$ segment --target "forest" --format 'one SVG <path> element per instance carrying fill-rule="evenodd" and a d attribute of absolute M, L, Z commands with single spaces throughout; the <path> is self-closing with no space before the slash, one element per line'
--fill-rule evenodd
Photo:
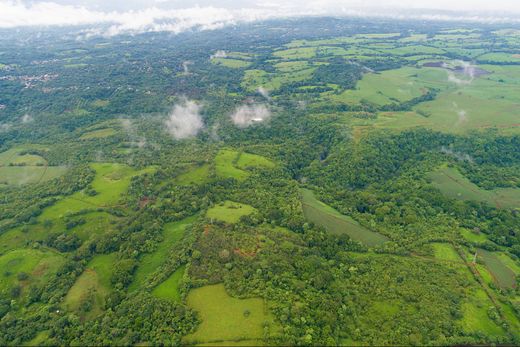
<path fill-rule="evenodd" d="M 204 345 L 245 346 L 268 345 L 520 345 L 520 31 L 503 24 L 486 24 L 323 18 L 276 20 L 177 34 L 154 32 L 132 35 L 77 37 L 77 31 L 60 28 L 42 30 L 37 36 L 32 30 L 0 31 L 0 345 Z"/>

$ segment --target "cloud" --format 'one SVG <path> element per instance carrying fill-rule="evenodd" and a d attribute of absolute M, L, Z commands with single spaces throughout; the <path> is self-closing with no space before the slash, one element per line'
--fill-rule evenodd
<path fill-rule="evenodd" d="M 271 113 L 267 106 L 262 104 L 258 104 L 254 105 L 243 105 L 237 108 L 233 114 L 231 115 L 231 119 L 235 125 L 241 128 L 245 128 L 253 124 L 263 122 L 267 120 L 271 117 Z"/>
<path fill-rule="evenodd" d="M 26 124 L 33 121 L 33 117 L 31 115 L 27 114 L 26 114 L 21 117 L 21 122 L 24 124 Z"/>
<path fill-rule="evenodd" d="M 168 133 L 178 140 L 196 136 L 203 127 L 204 125 L 200 113 L 200 105 L 193 101 L 184 98 L 179 104 L 175 105 L 173 109 L 165 123 Z"/>
<path fill-rule="evenodd" d="M 233 1 L 218 4 L 225 7 L 215 7 L 210 5 L 185 8 L 172 8 L 167 6 L 170 1 L 155 1 L 149 6 L 150 2 L 135 0 L 143 6 L 126 6 L 124 10 L 114 11 L 112 6 L 109 10 L 102 10 L 103 6 L 84 0 L 54 0 L 66 3 L 28 1 L 0 0 L 0 28 L 11 28 L 29 26 L 66 26 L 73 25 L 92 26 L 85 32 L 85 36 L 98 35 L 111 36 L 126 33 L 133 33 L 165 31 L 179 33 L 190 30 L 209 30 L 221 28 L 225 26 L 268 19 L 301 16 L 346 16 L 449 21 L 520 22 L 520 2 L 515 0 L 497 0 L 492 2 L 485 0 L 460 0 L 456 2 L 445 0 L 430 1 L 422 0 L 401 0 L 385 1 L 384 5 L 374 0 L 308 0 L 304 1 L 290 0 L 283 3 L 270 1 L 250 2 Z M 464 11 L 467 13 L 438 12 L 438 10 Z M 189 7 L 189 1 L 179 3 Z M 212 3 L 204 0 L 203 4 Z"/>
<path fill-rule="evenodd" d="M 263 87 L 259 87 L 257 90 L 257 92 L 265 98 L 265 99 L 270 100 L 270 98 L 268 90 Z"/>
<path fill-rule="evenodd" d="M 221 58 L 225 58 L 227 57 L 227 53 L 223 50 L 217 50 L 215 53 L 210 56 L 210 59 Z"/>

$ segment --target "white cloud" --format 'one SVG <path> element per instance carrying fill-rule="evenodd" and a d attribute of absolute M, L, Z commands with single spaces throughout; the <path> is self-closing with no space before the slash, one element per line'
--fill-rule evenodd
<path fill-rule="evenodd" d="M 267 106 L 260 104 L 256 104 L 254 105 L 243 105 L 237 108 L 233 114 L 231 114 L 231 119 L 235 125 L 241 128 L 245 128 L 251 125 L 256 123 L 260 123 L 267 120 L 271 117 L 271 113 Z"/>
<path fill-rule="evenodd" d="M 21 117 L 21 122 L 24 124 L 28 123 L 32 121 L 33 121 L 33 117 L 31 115 L 27 114 L 26 114 Z"/>
<path fill-rule="evenodd" d="M 101 10 L 100 1 L 94 3 L 83 0 L 54 0 L 66 3 L 62 4 L 50 1 L 32 2 L 8 0 L 0 0 L 0 28 L 11 28 L 24 26 L 75 25 L 107 25 L 108 29 L 92 28 L 88 33 L 95 35 L 101 34 L 109 36 L 124 33 L 133 33 L 163 31 L 178 33 L 191 29 L 210 30 L 241 23 L 273 18 L 280 18 L 293 16 L 320 15 L 371 17 L 390 17 L 401 19 L 444 20 L 500 22 L 507 21 L 520 22 L 520 0 L 496 0 L 492 2 L 487 0 L 460 0 L 455 2 L 446 0 L 391 0 L 383 2 L 374 0 L 289 0 L 282 3 L 270 0 L 253 2 L 232 1 L 220 2 L 203 1 L 204 6 L 193 6 L 187 1 L 175 1 L 176 8 L 166 7 L 171 1 L 156 1 L 149 7 L 150 2 L 134 0 L 123 11 Z M 467 14 L 420 12 L 414 11 L 419 9 L 438 10 L 465 11 Z"/>
<path fill-rule="evenodd" d="M 168 132 L 176 139 L 184 139 L 196 136 L 203 127 L 204 125 L 200 113 L 200 105 L 193 101 L 184 98 L 179 104 L 175 105 L 173 109 L 165 123 Z"/>

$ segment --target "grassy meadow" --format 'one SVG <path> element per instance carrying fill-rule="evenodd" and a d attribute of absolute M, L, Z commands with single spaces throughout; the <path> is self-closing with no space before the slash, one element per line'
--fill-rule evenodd
<path fill-rule="evenodd" d="M 191 290 L 187 297 L 187 304 L 196 311 L 198 312 L 201 322 L 195 333 L 185 336 L 184 343 L 217 343 L 221 345 L 227 345 L 231 342 L 235 342 L 240 346 L 242 342 L 263 340 L 265 327 L 266 325 L 271 330 L 275 328 L 274 318 L 266 308 L 266 304 L 263 299 L 259 298 L 240 299 L 231 297 L 226 291 L 223 284 L 211 285 Z"/>
<path fill-rule="evenodd" d="M 336 210 L 320 201 L 316 199 L 313 192 L 307 189 L 302 189 L 302 205 L 304 214 L 307 219 L 315 224 L 323 227 L 328 231 L 335 234 L 340 234 L 344 233 L 351 237 L 352 239 L 360 242 L 368 246 L 375 246 L 380 245 L 388 240 L 386 236 L 372 231 L 362 226 L 352 218 L 341 214 Z"/>

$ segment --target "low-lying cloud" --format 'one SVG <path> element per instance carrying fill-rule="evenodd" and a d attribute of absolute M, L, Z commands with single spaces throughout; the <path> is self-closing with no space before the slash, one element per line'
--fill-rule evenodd
<path fill-rule="evenodd" d="M 233 114 L 231 114 L 231 119 L 233 123 L 237 126 L 241 128 L 245 128 L 249 126 L 257 123 L 261 123 L 267 120 L 271 117 L 271 112 L 267 106 L 263 104 L 257 104 L 253 105 L 243 105 L 237 108 Z"/>
<path fill-rule="evenodd" d="M 385 1 L 384 5 L 374 0 L 289 0 L 282 3 L 269 1 L 241 2 L 237 1 L 226 7 L 198 6 L 187 8 L 176 8 L 167 7 L 169 2 L 160 0 L 150 3 L 143 0 L 138 7 L 129 5 L 121 11 L 107 10 L 100 10 L 85 0 L 55 0 L 66 4 L 49 1 L 0 0 L 0 28 L 9 28 L 33 26 L 47 26 L 56 25 L 61 26 L 80 25 L 92 27 L 85 32 L 85 36 L 94 35 L 111 36 L 126 33 L 132 34 L 144 32 L 166 31 L 176 33 L 192 30 L 211 30 L 233 25 L 267 19 L 308 16 L 379 17 L 384 18 L 447 21 L 491 22 L 520 22 L 520 2 L 511 0 L 498 0 L 491 2 L 484 0 L 460 0 L 456 2 L 445 0 L 432 1 L 420 0 L 403 0 Z M 465 11 L 463 14 L 450 11 Z M 100 28 L 100 23 L 106 27 Z"/>
<path fill-rule="evenodd" d="M 175 105 L 173 109 L 165 123 L 168 133 L 177 140 L 184 139 L 196 136 L 204 126 L 200 113 L 201 106 L 194 101 L 186 99 L 183 99 L 179 104 Z"/>

